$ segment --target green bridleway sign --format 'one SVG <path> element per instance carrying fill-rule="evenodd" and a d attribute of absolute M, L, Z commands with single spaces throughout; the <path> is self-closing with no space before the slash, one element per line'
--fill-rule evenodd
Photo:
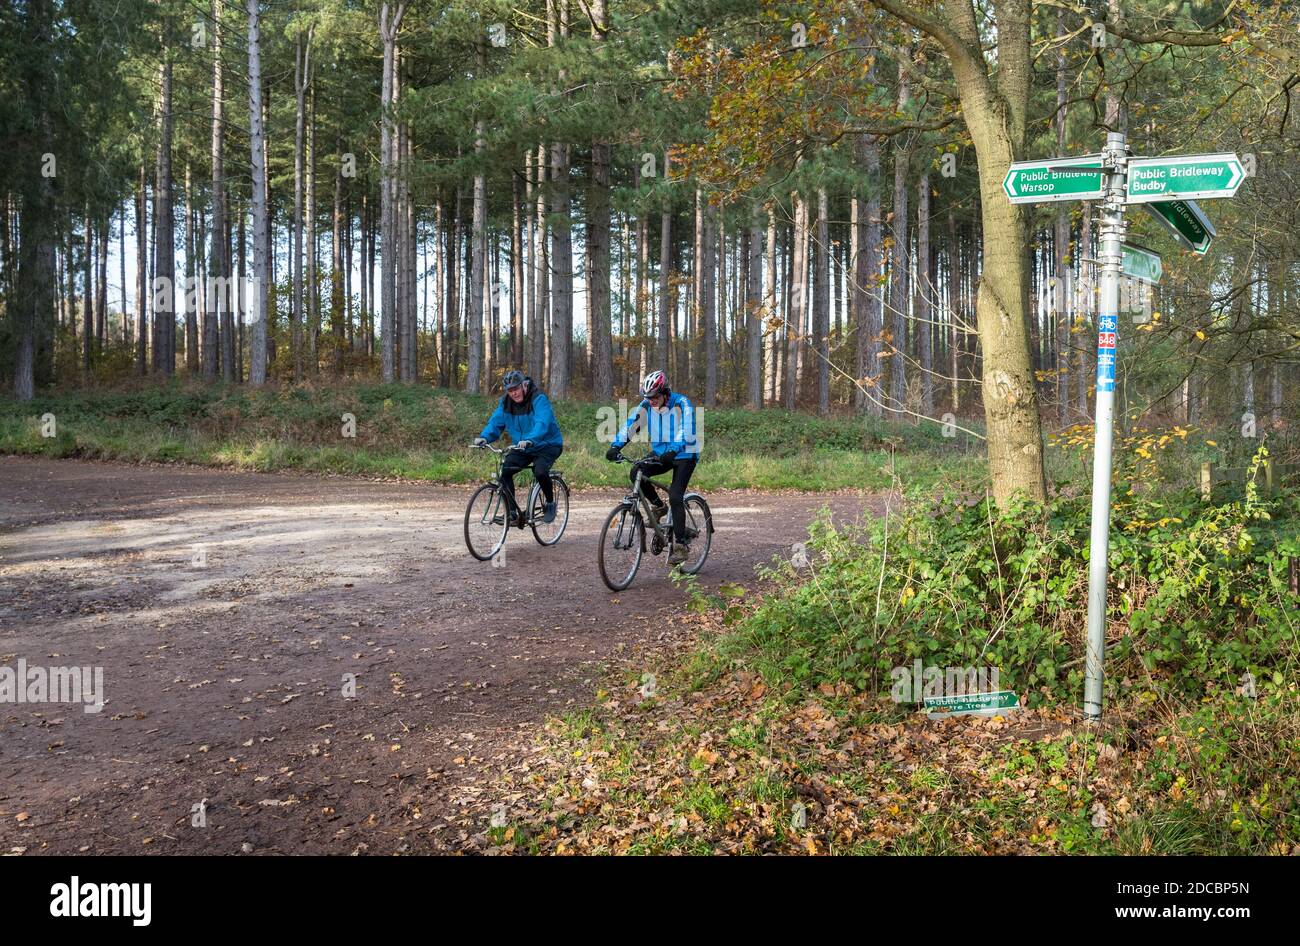
<path fill-rule="evenodd" d="M 1131 244 L 1125 243 L 1122 248 L 1123 252 L 1123 275 L 1155 285 L 1159 283 L 1163 274 L 1162 261 L 1160 256 L 1152 252 Z"/>
<path fill-rule="evenodd" d="M 1194 200 L 1175 200 L 1150 203 L 1146 203 L 1142 205 L 1174 238 L 1180 245 L 1200 255 L 1206 254 L 1211 243 L 1216 234 L 1216 230 Z"/>
<path fill-rule="evenodd" d="M 1004 191 L 1012 203 L 1031 203 L 1070 200 L 1083 200 L 1098 199 L 1104 194 L 1103 179 L 1105 173 L 1101 154 L 1076 158 L 1063 158 L 1013 163 L 1004 181 Z"/>
<path fill-rule="evenodd" d="M 1246 176 L 1245 166 L 1234 153 L 1159 158 L 1131 158 L 1128 163 L 1126 203 L 1131 204 L 1176 199 L 1233 197 Z"/>

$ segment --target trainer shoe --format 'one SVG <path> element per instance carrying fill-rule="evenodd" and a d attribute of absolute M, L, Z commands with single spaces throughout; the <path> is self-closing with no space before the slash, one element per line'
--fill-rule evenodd
<path fill-rule="evenodd" d="M 679 565 L 685 562 L 689 555 L 689 544 L 684 542 L 679 541 L 675 543 L 667 561 L 669 565 Z"/>
<path fill-rule="evenodd" d="M 544 503 L 544 509 L 542 519 L 543 523 L 552 523 L 556 517 L 556 503 L 554 502 Z"/>

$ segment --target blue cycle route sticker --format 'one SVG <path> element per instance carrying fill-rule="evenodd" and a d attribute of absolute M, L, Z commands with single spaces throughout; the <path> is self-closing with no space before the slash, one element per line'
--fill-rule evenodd
<path fill-rule="evenodd" d="M 1099 329 L 1098 338 L 1096 385 L 1097 392 L 1114 392 L 1116 372 L 1116 350 L 1118 319 L 1117 315 L 1104 315 L 1099 317 L 1098 323 Z"/>

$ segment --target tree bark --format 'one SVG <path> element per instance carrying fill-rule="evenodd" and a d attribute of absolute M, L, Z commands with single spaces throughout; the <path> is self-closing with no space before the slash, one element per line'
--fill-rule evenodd
<path fill-rule="evenodd" d="M 808 248 L 809 214 L 807 202 L 797 193 L 793 193 L 794 217 L 793 252 L 789 309 L 786 321 L 786 339 L 784 375 L 784 406 L 789 410 L 794 410 L 797 405 L 798 382 L 800 375 L 800 335 L 806 331 L 808 304 Z"/>
<path fill-rule="evenodd" d="M 934 411 L 933 356 L 933 288 L 934 282 L 931 262 L 930 179 L 928 173 L 922 173 L 918 186 L 917 222 L 916 299 L 915 323 L 918 341 L 917 349 L 921 375 L 921 402 L 920 413 L 926 417 L 931 417 Z"/>
<path fill-rule="evenodd" d="M 155 192 L 155 229 L 154 318 L 155 338 L 153 367 L 170 377 L 175 371 L 175 335 L 174 302 L 175 298 L 174 227 L 171 198 L 172 182 L 172 66 L 169 40 L 165 40 L 160 71 L 160 138 L 158 147 Z"/>
<path fill-rule="evenodd" d="M 483 364 L 483 308 L 486 267 L 485 255 L 486 249 L 486 198 L 484 173 L 480 167 L 475 174 L 473 184 L 472 232 L 471 241 L 471 276 L 468 290 L 467 337 L 468 348 L 466 390 L 479 393 L 484 391 Z M 484 148 L 484 125 L 481 119 L 475 124 L 475 156 L 480 161 Z M 482 40 L 476 40 L 476 57 L 481 72 L 485 59 Z"/>
<path fill-rule="evenodd" d="M 592 186 L 589 194 L 587 235 L 589 251 L 589 265 L 587 277 L 591 316 L 590 327 L 592 394 L 596 400 L 610 400 L 613 395 L 613 378 L 610 288 L 610 145 L 598 141 L 592 143 Z M 603 9 L 601 0 L 595 0 Z"/>
<path fill-rule="evenodd" d="M 829 309 L 830 295 L 828 197 L 825 188 L 818 188 L 818 202 L 814 272 L 815 284 L 813 302 L 813 332 L 817 366 L 817 411 L 824 416 L 829 413 L 830 378 L 829 351 Z"/>
<path fill-rule="evenodd" d="M 909 297 L 910 241 L 907 180 L 912 148 L 906 136 L 900 136 L 895 147 L 890 267 L 889 362 L 890 366 L 889 405 L 892 412 L 900 412 L 906 405 L 907 318 Z M 901 113 L 908 105 L 910 98 L 910 86 L 904 69 L 900 63 L 899 70 L 898 108 Z"/>
<path fill-rule="evenodd" d="M 255 386 L 264 385 L 267 375 L 267 306 L 269 237 L 264 140 L 265 132 L 262 122 L 262 86 L 260 56 L 260 0 L 246 0 L 248 20 L 248 57 L 250 140 L 254 257 L 254 288 L 251 317 L 249 383 Z"/>
<path fill-rule="evenodd" d="M 749 229 L 745 265 L 745 330 L 747 359 L 746 394 L 747 405 L 753 409 L 763 408 L 763 387 L 764 289 L 762 279 L 763 251 L 763 225 L 759 209 L 755 208 Z"/>
<path fill-rule="evenodd" d="M 904 0 L 870 0 L 875 5 L 934 38 L 948 58 L 960 96 L 963 115 L 977 154 L 984 242 L 984 266 L 976 303 L 976 314 L 983 351 L 982 368 L 989 463 L 994 501 L 1003 506 L 1018 491 L 1038 500 L 1047 497 L 1041 430 L 1031 364 L 1027 310 L 1026 231 L 1023 211 L 1007 201 L 1001 186 L 1011 162 L 1024 155 L 1032 68 L 1030 37 L 1031 0 L 994 0 L 996 69 L 985 56 L 974 5 L 968 0 L 946 4 L 942 20 L 919 11 Z"/>

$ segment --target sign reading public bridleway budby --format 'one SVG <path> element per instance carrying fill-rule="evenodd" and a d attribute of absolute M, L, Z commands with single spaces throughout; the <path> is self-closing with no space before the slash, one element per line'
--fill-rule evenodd
<path fill-rule="evenodd" d="M 973 715 L 986 716 L 1001 715 L 1021 709 L 1018 697 L 1014 691 L 995 691 L 984 693 L 977 693 L 954 696 L 924 698 L 924 705 L 929 719 L 944 718 L 961 715 Z"/>
<path fill-rule="evenodd" d="M 1126 202 L 1130 204 L 1177 199 L 1233 197 L 1247 175 L 1240 159 L 1234 153 L 1224 153 L 1156 158 L 1129 158 L 1127 170 Z"/>
<path fill-rule="evenodd" d="M 1176 200 L 1144 204 L 1145 209 L 1183 246 L 1201 255 L 1206 253 L 1217 232 L 1195 201 Z"/>
<path fill-rule="evenodd" d="M 1012 163 L 1004 180 L 1004 191 L 1012 203 L 1032 203 L 1071 200 L 1099 199 L 1104 193 L 1103 181 L 1104 171 L 1101 154 L 1075 158 L 1059 158 Z"/>

